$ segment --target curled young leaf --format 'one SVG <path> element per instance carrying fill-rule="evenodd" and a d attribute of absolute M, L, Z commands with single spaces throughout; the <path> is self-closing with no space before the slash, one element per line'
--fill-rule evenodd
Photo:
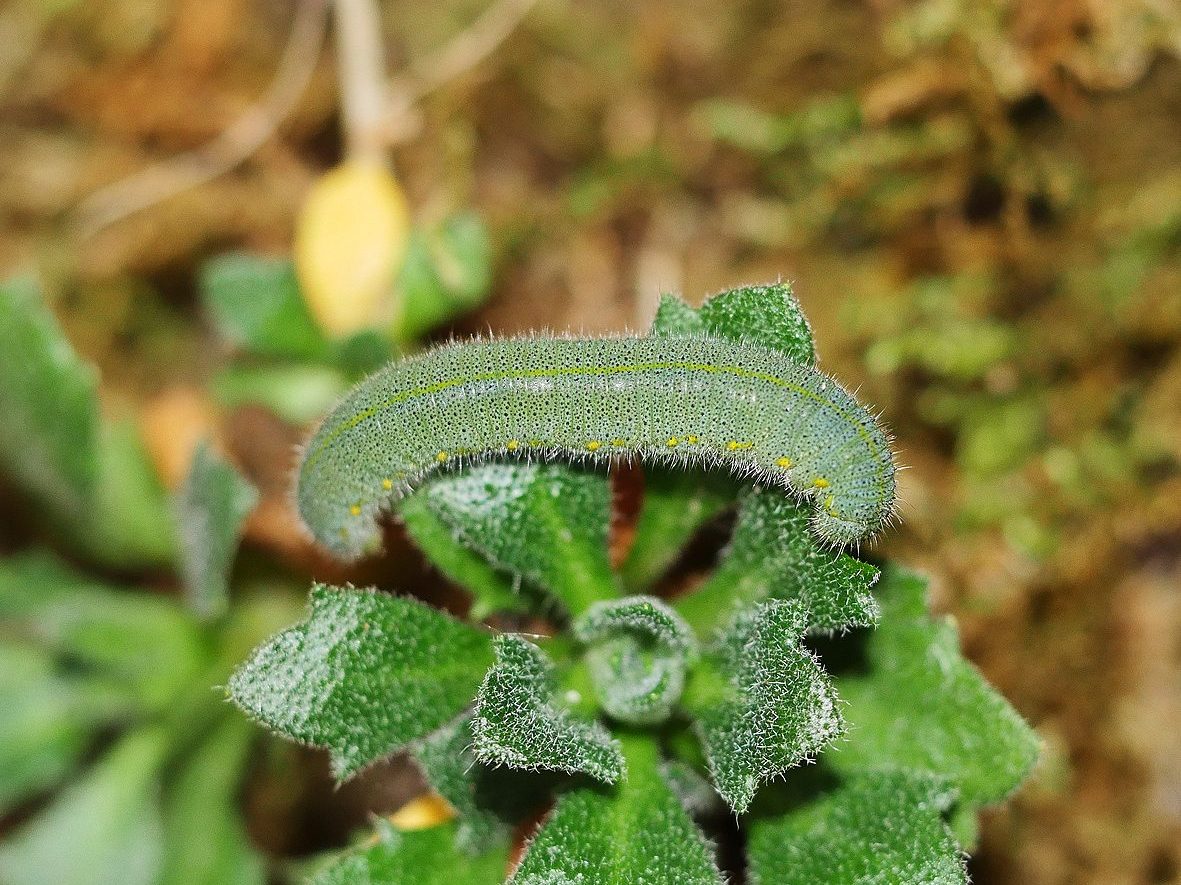
<path fill-rule="evenodd" d="M 629 724 L 649 724 L 665 720 L 681 696 L 688 664 L 697 656 L 696 642 L 688 625 L 666 604 L 652 597 L 634 596 L 619 600 L 596 603 L 574 625 L 575 636 L 590 647 L 587 656 L 590 673 L 603 709 L 613 717 Z"/>
<path fill-rule="evenodd" d="M 552 665 L 540 649 L 520 636 L 507 634 L 495 640 L 496 664 L 488 673 L 480 688 L 472 725 L 473 745 L 477 758 L 488 765 L 501 765 L 528 770 L 546 770 L 586 774 L 605 783 L 614 783 L 625 774 L 625 765 L 619 746 L 599 723 L 580 720 L 554 702 L 555 681 Z"/>

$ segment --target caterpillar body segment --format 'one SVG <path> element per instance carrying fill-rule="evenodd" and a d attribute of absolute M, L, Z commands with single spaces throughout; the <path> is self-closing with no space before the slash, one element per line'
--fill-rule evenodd
<path fill-rule="evenodd" d="M 377 516 L 431 472 L 493 457 L 562 457 L 603 462 L 623 456 L 687 467 L 722 468 L 761 484 L 778 486 L 815 503 L 814 531 L 836 546 L 855 542 L 878 532 L 891 517 L 895 499 L 895 470 L 888 435 L 871 413 L 830 377 L 761 345 L 708 337 L 526 337 L 451 344 L 390 365 L 355 387 L 325 420 L 307 446 L 299 472 L 296 503 L 310 533 L 341 556 L 354 557 L 378 545 Z"/>

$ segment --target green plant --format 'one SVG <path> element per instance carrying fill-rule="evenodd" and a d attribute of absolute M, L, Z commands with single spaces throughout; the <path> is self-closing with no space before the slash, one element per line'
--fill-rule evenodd
<path fill-rule="evenodd" d="M 315 321 L 291 259 L 237 252 L 215 257 L 202 267 L 200 288 L 203 304 L 221 341 L 234 353 L 209 384 L 211 393 L 224 408 L 257 403 L 292 424 L 300 425 L 319 417 L 358 378 L 380 367 L 403 348 L 483 301 L 491 289 L 491 252 L 485 227 L 473 212 L 458 212 L 432 227 L 420 225 L 410 230 L 396 282 L 389 286 L 396 309 L 386 326 L 375 323 L 345 336 L 332 338 Z"/>
<path fill-rule="evenodd" d="M 0 841 L 0 881 L 14 885 L 41 882 L 142 885 L 265 882 L 267 862 L 247 837 L 236 799 L 257 734 L 240 714 L 225 705 L 213 690 L 254 643 L 295 617 L 291 594 L 282 586 L 247 587 L 233 608 L 228 603 L 229 574 L 243 520 L 255 501 L 255 490 L 207 447 L 199 448 L 181 494 L 170 503 L 131 423 L 111 423 L 100 416 L 94 369 L 76 357 L 34 285 L 20 282 L 0 285 L 0 398 L 6 418 L 0 442 L 0 467 L 29 497 L 21 511 L 64 541 L 76 557 L 125 570 L 170 563 L 183 575 L 185 603 L 97 577 L 42 547 L 0 559 L 0 815 L 23 810 L 19 824 Z"/>
<path fill-rule="evenodd" d="M 346 778 L 393 752 L 408 751 L 456 817 L 438 827 L 406 832 L 380 821 L 376 835 L 315 873 L 316 883 L 501 882 L 508 871 L 514 833 L 545 812 L 510 879 L 515 883 L 631 882 L 714 883 L 724 880 L 713 841 L 731 838 L 729 814 L 746 835 L 748 882 L 967 881 L 962 852 L 972 849 L 976 810 L 1011 794 L 1037 760 L 1038 741 L 1025 723 L 959 653 L 954 625 L 928 615 L 925 582 L 902 569 L 877 567 L 820 543 L 809 528 L 808 509 L 781 493 L 691 471 L 646 467 L 644 500 L 622 568 L 611 568 L 611 488 L 607 475 L 574 464 L 525 461 L 476 464 L 434 477 L 397 505 L 407 529 L 442 573 L 469 589 L 472 618 L 500 626 L 499 631 L 378 590 L 315 586 L 307 619 L 264 643 L 228 682 L 229 697 L 266 726 L 292 739 L 327 748 L 337 777 Z M 652 334 L 756 338 L 804 365 L 814 361 L 811 332 L 787 286 L 767 286 L 723 292 L 698 312 L 672 297 L 663 301 Z M 678 595 L 673 565 L 698 527 L 734 502 L 738 512 L 730 542 L 706 581 Z"/>

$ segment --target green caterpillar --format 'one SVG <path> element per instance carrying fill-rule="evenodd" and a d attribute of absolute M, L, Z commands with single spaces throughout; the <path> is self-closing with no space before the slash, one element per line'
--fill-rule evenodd
<path fill-rule="evenodd" d="M 434 470 L 498 456 L 563 457 L 603 462 L 623 455 L 677 466 L 722 468 L 761 484 L 778 485 L 815 502 L 814 531 L 830 544 L 845 545 L 873 535 L 891 519 L 895 498 L 895 470 L 887 434 L 871 414 L 831 378 L 770 348 L 716 337 L 652 337 L 556 338 L 530 337 L 452 344 L 397 362 L 359 384 L 324 421 L 304 451 L 296 496 L 300 515 L 314 537 L 342 556 L 355 557 L 379 545 L 378 515 Z"/>

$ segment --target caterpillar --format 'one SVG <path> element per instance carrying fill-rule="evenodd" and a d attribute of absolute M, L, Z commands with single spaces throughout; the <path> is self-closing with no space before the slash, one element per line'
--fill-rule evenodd
<path fill-rule="evenodd" d="M 721 468 L 763 484 L 777 485 L 814 502 L 813 531 L 826 542 L 840 547 L 873 535 L 890 520 L 895 500 L 895 468 L 887 434 L 872 414 L 831 378 L 770 348 L 718 337 L 655 337 L 525 337 L 450 344 L 389 365 L 354 388 L 322 423 L 304 450 L 295 496 L 301 518 L 314 537 L 339 555 L 352 558 L 379 546 L 379 514 L 432 472 L 495 456 L 563 457 L 600 462 L 623 456 L 679 466 Z"/>

